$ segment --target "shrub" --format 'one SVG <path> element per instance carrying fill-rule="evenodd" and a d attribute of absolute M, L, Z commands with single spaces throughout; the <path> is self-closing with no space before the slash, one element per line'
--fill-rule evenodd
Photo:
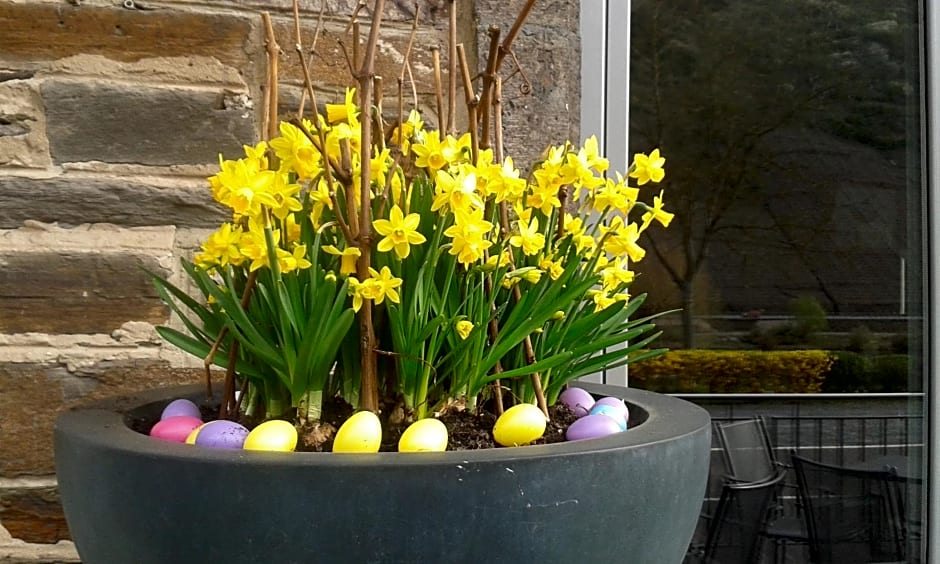
<path fill-rule="evenodd" d="M 833 361 L 828 352 L 819 350 L 781 351 L 728 351 L 692 349 L 671 351 L 659 357 L 638 362 L 629 367 L 630 386 L 665 393 L 771 393 L 790 392 L 813 393 L 820 392 Z"/>
<path fill-rule="evenodd" d="M 818 332 L 826 330 L 828 326 L 827 316 L 825 311 L 818 301 L 814 297 L 804 296 L 793 300 L 790 304 L 790 312 L 794 318 L 791 330 L 793 336 L 800 339 L 805 339 Z"/>

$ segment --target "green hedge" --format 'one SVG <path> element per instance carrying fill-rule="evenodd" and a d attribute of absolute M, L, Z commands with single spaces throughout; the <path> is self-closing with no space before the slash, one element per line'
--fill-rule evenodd
<path fill-rule="evenodd" d="M 835 360 L 821 391 L 828 392 L 897 392 L 908 391 L 909 369 L 910 357 L 905 354 L 867 355 L 846 351 L 833 352 Z"/>
<path fill-rule="evenodd" d="M 738 351 L 691 349 L 670 351 L 658 357 L 629 365 L 629 382 L 632 387 L 667 393 L 778 393 L 782 392 L 799 393 L 814 393 L 822 391 L 826 377 L 835 358 L 825 350 L 776 351 Z"/>

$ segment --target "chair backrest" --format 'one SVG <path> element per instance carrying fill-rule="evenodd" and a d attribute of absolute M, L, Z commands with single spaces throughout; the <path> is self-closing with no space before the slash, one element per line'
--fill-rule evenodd
<path fill-rule="evenodd" d="M 755 482 L 769 479 L 777 473 L 778 468 L 764 420 L 761 416 L 756 418 L 726 423 L 715 423 L 715 429 L 722 451 L 728 475 L 734 479 L 746 482 Z"/>
<path fill-rule="evenodd" d="M 705 564 L 749 564 L 758 561 L 761 534 L 768 519 L 769 511 L 777 486 L 784 476 L 786 471 L 781 470 L 768 480 L 748 483 L 728 480 L 724 483 L 716 510 L 711 520 L 703 558 Z"/>
<path fill-rule="evenodd" d="M 800 456 L 793 452 L 791 457 L 798 484 L 798 494 L 805 513 L 811 559 L 815 563 L 880 562 L 904 560 L 904 548 L 899 535 L 897 507 L 893 492 L 896 475 L 889 471 L 860 470 L 825 464 Z"/>

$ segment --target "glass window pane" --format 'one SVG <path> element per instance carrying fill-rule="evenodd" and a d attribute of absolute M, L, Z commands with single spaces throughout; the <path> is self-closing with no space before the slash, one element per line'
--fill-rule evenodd
<path fill-rule="evenodd" d="M 630 72 L 630 152 L 660 148 L 666 159 L 665 207 L 677 215 L 668 230 L 647 234 L 647 257 L 636 267 L 642 274 L 631 290 L 649 293 L 648 310 L 680 309 L 660 322 L 672 361 L 630 367 L 630 384 L 687 396 L 709 409 L 717 422 L 764 415 L 778 461 L 788 461 L 790 447 L 809 458 L 840 466 L 889 465 L 916 479 L 898 488 L 899 535 L 912 562 L 921 553 L 924 380 L 926 181 L 924 173 L 923 22 L 921 3 L 904 0 L 855 0 L 851 1 L 779 0 L 632 1 Z M 727 470 L 717 459 L 713 475 Z"/>

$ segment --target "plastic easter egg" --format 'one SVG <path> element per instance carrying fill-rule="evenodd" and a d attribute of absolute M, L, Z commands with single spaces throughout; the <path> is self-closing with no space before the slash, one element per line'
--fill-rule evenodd
<path fill-rule="evenodd" d="M 161 415 L 161 420 L 167 419 L 172 417 L 181 416 L 188 416 L 197 418 L 201 420 L 202 416 L 199 407 L 193 402 L 187 399 L 177 399 L 170 402 L 164 409 Z"/>
<path fill-rule="evenodd" d="M 206 423 L 200 430 L 195 439 L 195 445 L 205 447 L 223 449 L 241 449 L 249 432 L 248 429 L 236 422 L 225 420 L 217 420 Z"/>
<path fill-rule="evenodd" d="M 558 401 L 569 408 L 574 415 L 579 418 L 587 415 L 595 403 L 594 397 L 588 392 L 582 388 L 573 387 L 569 387 L 559 395 Z"/>
<path fill-rule="evenodd" d="M 604 405 L 609 406 L 617 410 L 625 421 L 629 421 L 629 409 L 622 399 L 610 396 L 599 399 L 595 404 L 595 406 L 600 405 Z"/>
<path fill-rule="evenodd" d="M 440 420 L 432 418 L 425 418 L 414 422 L 405 430 L 400 438 L 398 448 L 399 452 L 445 452 L 448 440 L 447 428 Z"/>
<path fill-rule="evenodd" d="M 373 453 L 378 452 L 381 443 L 382 431 L 380 422 L 377 416 L 370 411 L 361 411 L 354 414 L 341 425 L 334 438 L 333 452 L 356 453 Z"/>
<path fill-rule="evenodd" d="M 197 436 L 200 431 L 205 425 L 204 423 L 196 428 L 192 430 L 186 438 L 184 443 L 191 445 L 195 445 Z"/>
<path fill-rule="evenodd" d="M 519 446 L 527 444 L 541 437 L 545 432 L 547 420 L 544 414 L 537 406 L 530 404 L 518 404 L 506 410 L 497 420 L 493 429 L 494 441 L 503 446 Z"/>
<path fill-rule="evenodd" d="M 602 437 L 616 433 L 621 432 L 620 424 L 613 418 L 600 414 L 588 415 L 573 422 L 566 431 L 566 439 L 570 441 Z"/>
<path fill-rule="evenodd" d="M 607 416 L 615 420 L 620 427 L 620 430 L 625 430 L 627 427 L 627 422 L 623 417 L 621 412 L 614 407 L 609 405 L 601 405 L 595 404 L 590 413 L 592 415 L 602 415 Z"/>
<path fill-rule="evenodd" d="M 183 415 L 164 419 L 155 424 L 150 432 L 150 436 L 154 438 L 166 441 L 183 443 L 192 430 L 202 425 L 202 421 L 197 418 Z"/>
<path fill-rule="evenodd" d="M 290 452 L 295 450 L 298 439 L 297 429 L 289 422 L 282 420 L 269 420 L 252 429 L 245 439 L 243 446 L 244 450 L 252 450 Z"/>

